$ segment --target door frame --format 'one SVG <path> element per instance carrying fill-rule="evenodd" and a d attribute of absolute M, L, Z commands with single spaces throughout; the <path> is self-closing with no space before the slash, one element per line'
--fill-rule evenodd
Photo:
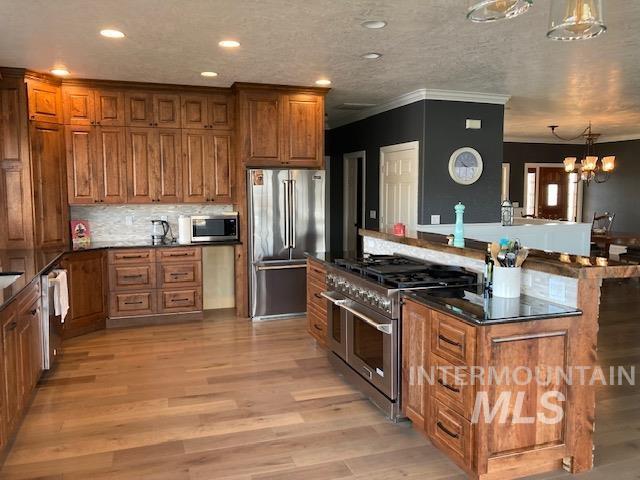
<path fill-rule="evenodd" d="M 420 165 L 420 158 L 419 154 L 420 142 L 418 140 L 380 147 L 380 153 L 379 162 L 380 166 L 379 193 L 379 198 L 378 219 L 381 224 L 381 216 L 384 209 L 384 177 L 382 173 L 384 166 L 385 154 L 406 150 L 415 150 L 416 154 L 415 158 L 416 166 L 415 171 L 419 173 L 416 174 L 414 179 L 416 196 L 415 201 L 416 209 L 415 228 L 418 224 L 420 189 L 419 179 Z M 411 229 L 411 225 L 407 225 L 407 229 Z"/>
<path fill-rule="evenodd" d="M 536 188 L 534 204 L 534 215 L 538 217 L 538 203 L 540 192 L 539 190 L 540 186 L 539 182 L 540 168 L 560 168 L 564 170 L 564 164 L 560 163 L 542 163 L 528 162 L 524 164 L 523 171 L 523 200 L 522 205 L 523 211 L 526 211 L 526 203 L 528 195 L 528 184 L 527 180 L 528 174 L 528 170 L 531 168 L 536 170 Z M 576 209 L 576 222 L 578 223 L 582 222 L 583 211 L 583 181 L 578 180 L 577 188 Z"/>
<path fill-rule="evenodd" d="M 363 223 L 362 228 L 365 228 L 366 216 L 366 156 L 366 150 L 361 150 L 343 154 L 343 165 L 342 169 L 343 179 L 342 185 L 343 197 L 343 207 L 344 205 L 344 193 L 347 189 L 347 175 L 346 175 L 348 163 L 355 161 L 357 166 L 357 160 L 361 158 L 362 162 L 361 182 L 362 186 L 362 199 L 361 197 L 362 210 L 361 214 Z M 342 225 L 343 233 L 342 237 L 343 247 L 346 248 L 347 242 L 347 233 L 348 231 L 346 221 L 347 217 L 343 214 L 342 219 Z M 357 167 L 356 169 L 356 176 L 357 174 Z"/>

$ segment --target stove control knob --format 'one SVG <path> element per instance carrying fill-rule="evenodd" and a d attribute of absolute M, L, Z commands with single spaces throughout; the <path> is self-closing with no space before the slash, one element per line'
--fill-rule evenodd
<path fill-rule="evenodd" d="M 388 299 L 381 299 L 380 306 L 380 307 L 386 311 L 390 311 L 391 309 L 391 301 Z"/>

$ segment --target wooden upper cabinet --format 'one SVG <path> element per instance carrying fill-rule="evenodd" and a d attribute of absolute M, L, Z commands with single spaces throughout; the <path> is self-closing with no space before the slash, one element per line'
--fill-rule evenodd
<path fill-rule="evenodd" d="M 212 179 L 211 190 L 213 201 L 230 203 L 232 200 L 233 171 L 231 163 L 233 158 L 232 147 L 232 138 L 230 134 L 219 132 L 214 132 L 212 139 L 213 167 L 214 170 Z"/>
<path fill-rule="evenodd" d="M 29 119 L 35 121 L 57 123 L 62 123 L 63 118 L 62 109 L 61 90 L 59 86 L 54 85 L 36 80 L 28 79 L 27 82 Z"/>
<path fill-rule="evenodd" d="M 113 203 L 117 204 L 126 203 L 127 195 L 126 157 L 125 136 L 125 129 L 121 127 L 102 126 L 97 128 L 95 138 L 96 142 L 95 167 L 98 191 L 97 201 L 105 203 Z"/>
<path fill-rule="evenodd" d="M 218 94 L 207 95 L 203 94 L 200 95 L 183 95 L 181 98 L 182 120 L 182 128 L 196 129 L 200 128 L 209 129 L 232 129 L 234 120 L 234 108 L 232 95 Z"/>
<path fill-rule="evenodd" d="M 207 190 L 207 183 L 206 179 L 210 168 L 213 162 L 212 155 L 211 136 L 208 131 L 200 130 L 182 130 L 183 166 L 183 198 L 186 203 L 203 203 L 209 201 L 209 193 Z"/>
<path fill-rule="evenodd" d="M 103 89 L 98 89 L 93 91 L 93 95 L 95 118 L 96 125 L 107 126 L 125 126 L 125 97 L 122 91 Z"/>
<path fill-rule="evenodd" d="M 155 127 L 178 128 L 181 126 L 180 103 L 180 96 L 177 94 L 163 94 L 153 94 L 154 125 Z"/>
<path fill-rule="evenodd" d="M 125 118 L 127 126 L 131 126 L 152 127 L 154 123 L 153 95 L 145 91 L 129 91 L 125 93 Z"/>
<path fill-rule="evenodd" d="M 34 191 L 35 244 L 39 247 L 53 247 L 66 246 L 68 242 L 68 208 L 66 182 L 66 167 L 64 159 L 64 134 L 62 125 L 39 122 L 32 122 L 30 131 L 32 171 Z"/>
<path fill-rule="evenodd" d="M 154 144 L 155 130 L 147 128 L 127 128 L 126 133 L 127 171 L 128 184 L 127 201 L 130 203 L 150 203 L 154 201 L 153 193 L 153 177 L 157 173 L 153 171 L 154 159 L 154 153 L 153 148 Z"/>
<path fill-rule="evenodd" d="M 283 147 L 285 164 L 290 163 L 297 166 L 322 167 L 323 161 L 324 99 L 320 95 L 297 94 L 291 94 L 286 96 L 284 111 L 284 137 L 285 143 Z"/>
<path fill-rule="evenodd" d="M 70 125 L 91 125 L 95 122 L 94 97 L 94 93 L 92 88 L 71 86 L 62 88 L 64 123 Z"/>
<path fill-rule="evenodd" d="M 67 179 L 68 197 L 69 204 L 93 204 L 99 199 L 98 195 L 97 174 L 95 170 L 95 157 L 96 153 L 95 148 L 95 129 L 89 126 L 67 126 L 65 130 L 66 138 Z"/>
<path fill-rule="evenodd" d="M 155 197 L 156 201 L 168 203 L 182 202 L 182 142 L 180 129 L 161 129 L 157 132 L 156 145 L 154 155 L 154 159 L 156 163 L 154 184 L 155 186 Z"/>
<path fill-rule="evenodd" d="M 243 125 L 243 145 L 245 152 L 244 160 L 246 164 L 259 166 L 278 165 L 282 162 L 282 141 L 281 137 L 283 109 L 281 96 L 278 92 L 258 91 L 250 91 L 241 93 L 240 113 Z"/>

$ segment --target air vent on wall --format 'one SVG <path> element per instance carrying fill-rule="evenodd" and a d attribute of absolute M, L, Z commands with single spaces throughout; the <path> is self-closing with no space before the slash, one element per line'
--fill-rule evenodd
<path fill-rule="evenodd" d="M 344 103 L 337 106 L 335 108 L 339 110 L 346 110 L 353 111 L 364 110 L 372 107 L 376 105 L 377 104 L 365 103 L 358 103 L 350 102 L 348 103 Z"/>

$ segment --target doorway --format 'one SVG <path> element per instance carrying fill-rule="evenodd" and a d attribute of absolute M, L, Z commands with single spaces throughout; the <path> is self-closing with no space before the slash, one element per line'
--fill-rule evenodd
<path fill-rule="evenodd" d="M 545 164 L 525 163 L 524 174 L 524 202 L 526 216 L 552 220 L 574 221 L 581 222 L 582 212 L 582 186 L 577 173 L 569 173 L 564 170 L 564 164 Z"/>
<path fill-rule="evenodd" d="M 380 152 L 380 227 L 381 231 L 387 231 L 397 223 L 403 223 L 408 231 L 416 231 L 418 222 L 418 191 L 419 169 L 419 141 L 381 147 Z"/>
<path fill-rule="evenodd" d="M 365 188 L 365 181 L 366 151 L 346 153 L 343 157 L 343 250 L 350 252 L 354 252 L 359 255 L 362 253 L 361 240 L 358 234 L 358 228 L 364 228 Z"/>

